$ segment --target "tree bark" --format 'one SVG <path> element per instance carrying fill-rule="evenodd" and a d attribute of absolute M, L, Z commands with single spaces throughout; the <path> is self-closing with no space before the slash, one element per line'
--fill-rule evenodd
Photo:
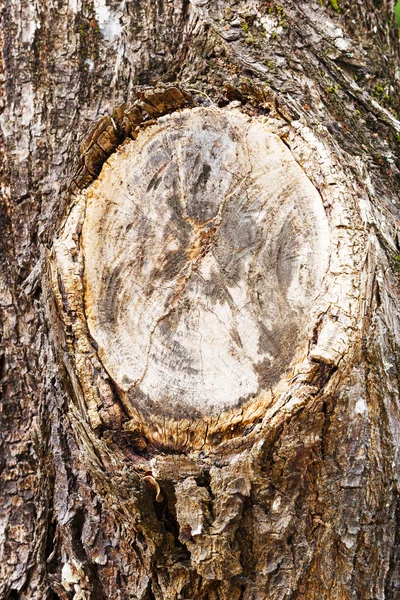
<path fill-rule="evenodd" d="M 2 6 L 0 284 L 1 329 L 2 435 L 1 555 L 0 598 L 27 600 L 177 599 L 312 600 L 400 598 L 399 476 L 400 206 L 398 92 L 399 52 L 393 2 L 334 0 L 314 2 L 171 0 L 46 0 L 33 2 L 5 0 Z M 142 340 L 139 320 L 129 333 L 129 343 L 118 345 L 124 330 L 101 305 L 114 290 L 123 300 L 126 281 L 110 282 L 104 253 L 119 221 L 109 209 L 117 185 L 106 188 L 124 160 L 140 161 L 160 131 L 172 139 L 178 122 L 188 154 L 197 144 L 205 154 L 208 142 L 201 137 L 210 118 L 221 139 L 243 154 L 239 132 L 252 128 L 269 140 L 274 152 L 254 152 L 256 137 L 248 137 L 254 167 L 279 175 L 253 179 L 265 193 L 275 185 L 277 190 L 260 234 L 263 240 L 276 236 L 277 250 L 260 277 L 260 320 L 270 321 L 280 344 L 265 346 L 255 394 L 249 382 L 243 398 L 233 376 L 222 385 L 186 375 L 183 363 L 173 363 L 164 379 L 152 378 L 134 396 L 123 375 L 139 380 L 133 356 Z M 177 260 L 187 251 L 187 263 L 149 261 L 152 283 L 162 274 L 191 276 L 193 264 L 217 250 L 223 223 L 228 249 L 231 231 L 250 239 L 256 218 L 245 233 L 240 205 L 205 230 L 206 216 L 195 213 L 204 198 L 225 197 L 219 186 L 228 181 L 227 154 L 221 154 L 221 176 L 218 159 L 205 169 L 200 198 L 188 223 L 176 220 Z M 277 276 L 286 299 L 288 268 L 297 273 L 304 267 L 312 283 L 299 285 L 291 305 L 293 329 L 287 327 L 286 303 L 273 298 Z M 121 262 L 127 240 L 150 257 L 158 232 L 134 237 L 139 217 L 130 234 L 120 236 L 115 254 Z M 138 181 L 148 190 L 141 212 L 165 200 L 152 173 L 140 163 Z M 181 401 L 164 400 L 177 372 Z M 293 229 L 283 227 L 290 219 L 275 217 L 289 202 Z M 163 223 L 169 204 L 155 217 L 154 232 Z M 250 351 L 235 363 L 235 373 L 253 357 Z M 207 300 L 214 292 L 204 285 L 194 291 Z M 89 207 L 102 200 L 103 222 Z M 228 288 L 227 262 L 217 278 Z M 280 151 L 285 158 L 276 172 L 271 165 Z M 208 405 L 210 385 L 217 395 Z"/>

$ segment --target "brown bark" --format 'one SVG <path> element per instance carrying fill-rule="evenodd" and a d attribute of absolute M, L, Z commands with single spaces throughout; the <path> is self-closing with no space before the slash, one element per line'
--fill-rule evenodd
<path fill-rule="evenodd" d="M 392 2 L 270 2 L 144 1 L 66 1 L 18 2 L 6 0 L 2 6 L 2 69 L 1 288 L 2 468 L 0 597 L 6 599 L 268 599 L 397 599 L 400 593 L 399 554 L 399 316 L 399 148 L 398 41 Z M 75 193 L 96 177 L 103 161 L 125 137 L 135 137 L 136 118 L 129 108 L 137 101 L 148 120 L 176 108 L 176 101 L 160 106 L 142 86 L 168 90 L 174 81 L 192 107 L 221 107 L 240 100 L 240 110 L 252 119 L 267 119 L 322 198 L 331 227 L 335 224 L 334 249 L 342 261 L 334 275 L 337 285 L 308 339 L 308 369 L 286 370 L 285 386 L 259 406 L 258 418 L 244 427 L 240 418 L 229 423 L 222 415 L 203 436 L 204 446 L 167 447 L 136 426 L 111 382 L 106 395 L 95 374 L 79 397 L 82 376 L 66 338 L 69 307 L 59 304 L 51 284 L 52 252 Z M 92 143 L 108 126 L 115 136 L 100 162 Z M 89 393 L 100 396 L 99 421 L 91 419 L 86 401 Z M 327 323 L 336 323 L 332 339 L 325 335 Z M 86 135 L 104 115 L 94 137 Z"/>

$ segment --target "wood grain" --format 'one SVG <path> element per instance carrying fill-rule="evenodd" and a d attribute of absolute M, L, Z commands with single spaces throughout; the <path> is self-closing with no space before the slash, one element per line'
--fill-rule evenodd
<path fill-rule="evenodd" d="M 140 134 L 137 141 L 128 143 L 107 162 L 98 181 L 89 188 L 82 237 L 84 265 L 85 308 L 90 332 L 97 344 L 99 355 L 108 372 L 136 409 L 143 413 L 154 413 L 180 419 L 215 415 L 253 399 L 275 384 L 289 366 L 299 347 L 305 344 L 308 312 L 327 268 L 329 239 L 328 226 L 320 196 L 284 144 L 261 120 L 251 119 L 238 111 L 200 108 L 167 116 Z"/>

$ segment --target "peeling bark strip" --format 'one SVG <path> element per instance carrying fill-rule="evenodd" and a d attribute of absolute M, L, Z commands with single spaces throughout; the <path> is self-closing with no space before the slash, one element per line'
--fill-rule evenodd
<path fill-rule="evenodd" d="M 322 197 L 276 132 L 277 124 L 273 119 L 248 117 L 236 109 L 198 108 L 168 115 L 122 146 L 104 166 L 97 181 L 74 200 L 52 250 L 53 286 L 69 340 L 66 344 L 80 388 L 76 396 L 81 396 L 92 426 L 110 425 L 113 393 L 118 396 L 131 420 L 126 426 L 164 447 L 187 448 L 202 447 L 214 436 L 236 422 L 235 435 L 270 410 L 283 406 L 299 386 L 314 376 L 319 364 L 334 367 L 348 348 L 360 318 L 356 293 L 361 283 L 353 276 L 359 269 L 353 250 L 357 237 L 362 244 L 362 232 L 346 233 L 348 213 L 330 180 L 320 182 Z M 314 162 L 333 163 L 320 147 Z M 306 146 L 298 132 L 292 127 L 293 141 Z M 354 205 L 351 221 L 359 219 Z M 119 417 L 116 400 L 112 414 Z"/>
<path fill-rule="evenodd" d="M 175 86 L 167 86 L 156 88 L 145 88 L 137 91 L 137 99 L 129 105 L 125 103 L 115 109 L 112 116 L 104 116 L 89 133 L 79 147 L 81 155 L 69 188 L 70 192 L 75 193 L 88 186 L 99 173 L 104 162 L 116 149 L 125 138 L 136 138 L 141 127 L 148 125 L 153 117 L 158 117 L 170 111 L 192 103 L 190 94 L 183 92 Z"/>
<path fill-rule="evenodd" d="M 0 187 L 0 366 L 1 400 L 0 457 L 0 600 L 398 600 L 400 592 L 400 275 L 400 144 L 399 47 L 392 2 L 385 0 L 214 0 L 5 0 L 0 7 Z"/>

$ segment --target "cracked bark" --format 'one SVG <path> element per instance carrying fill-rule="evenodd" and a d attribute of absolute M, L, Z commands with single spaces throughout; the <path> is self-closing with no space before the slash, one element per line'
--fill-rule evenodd
<path fill-rule="evenodd" d="M 240 599 L 398 599 L 400 592 L 399 553 L 399 267 L 399 145 L 398 44 L 392 2 L 338 3 L 284 2 L 128 1 L 5 2 L 2 6 L 1 123 L 2 128 L 0 240 L 1 284 L 2 480 L 0 597 L 6 599 Z M 171 424 L 158 423 L 157 436 L 138 428 L 137 422 L 116 399 L 117 390 L 96 371 L 83 389 L 79 371 L 64 346 L 66 305 L 56 303 L 49 284 L 49 255 L 73 194 L 96 178 L 103 162 L 126 137 L 135 138 L 143 114 L 148 123 L 175 106 L 164 96 L 164 106 L 141 87 L 176 82 L 193 108 L 225 107 L 234 100 L 242 103 L 238 110 L 252 119 L 267 119 L 321 196 L 330 219 L 336 218 L 335 247 L 339 256 L 350 256 L 334 297 L 321 297 L 320 313 L 309 339 L 308 365 L 286 374 L 287 387 L 267 394 L 262 403 L 199 422 L 182 421 L 172 449 L 158 443 Z M 348 338 L 334 353 L 326 325 L 335 319 Z M 87 397 L 93 398 L 93 421 L 88 420 Z M 92 137 L 87 133 L 102 118 Z"/>

